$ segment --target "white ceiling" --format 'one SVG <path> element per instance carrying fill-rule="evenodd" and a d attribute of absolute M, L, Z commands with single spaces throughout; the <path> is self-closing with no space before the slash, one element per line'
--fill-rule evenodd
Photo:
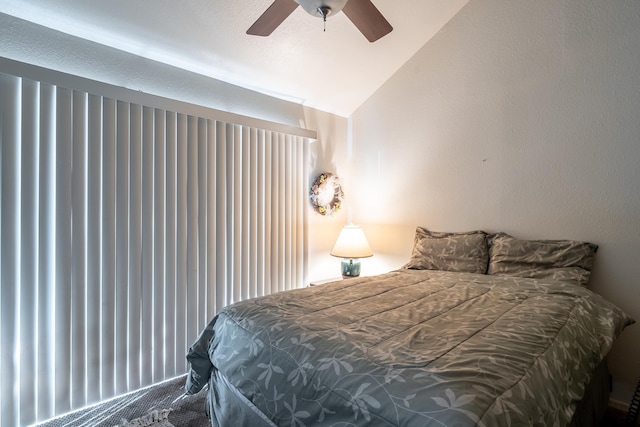
<path fill-rule="evenodd" d="M 390 34 L 373 43 L 369 43 L 342 12 L 327 20 L 325 33 L 321 18 L 311 17 L 300 6 L 268 37 L 249 36 L 245 32 L 273 1 L 270 0 L 1 0 L 0 12 L 144 57 L 166 63 L 247 88 L 340 115 L 347 118 L 470 0 L 371 0 L 395 29 Z"/>

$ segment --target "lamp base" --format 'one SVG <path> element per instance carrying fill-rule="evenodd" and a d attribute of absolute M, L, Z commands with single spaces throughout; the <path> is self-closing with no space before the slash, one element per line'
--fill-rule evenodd
<path fill-rule="evenodd" d="M 360 261 L 356 259 L 343 259 L 341 263 L 342 277 L 345 278 L 357 277 L 360 275 L 361 265 Z"/>

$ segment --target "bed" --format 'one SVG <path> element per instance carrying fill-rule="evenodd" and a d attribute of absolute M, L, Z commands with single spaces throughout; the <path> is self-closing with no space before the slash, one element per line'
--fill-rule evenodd
<path fill-rule="evenodd" d="M 192 395 L 207 386 L 207 411 L 213 426 L 355 426 L 364 425 L 397 426 L 545 426 L 596 425 L 606 398 L 606 356 L 618 334 L 634 321 L 622 311 L 586 288 L 596 246 L 584 242 L 517 239 L 504 233 L 437 233 L 418 227 L 410 260 L 403 268 L 382 275 L 350 279 L 278 293 L 233 304 L 219 312 L 188 351 L 189 372 L 185 391 Z"/>

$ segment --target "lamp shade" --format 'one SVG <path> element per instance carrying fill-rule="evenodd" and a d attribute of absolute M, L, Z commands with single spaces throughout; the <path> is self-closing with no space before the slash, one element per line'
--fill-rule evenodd
<path fill-rule="evenodd" d="M 333 256 L 345 258 L 363 258 L 373 256 L 373 253 L 370 247 L 363 231 L 360 226 L 352 225 L 346 225 L 342 229 L 334 246 L 330 254 Z"/>

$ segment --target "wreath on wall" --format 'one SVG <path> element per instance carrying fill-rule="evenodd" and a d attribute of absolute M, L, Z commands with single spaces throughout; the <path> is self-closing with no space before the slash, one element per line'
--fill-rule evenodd
<path fill-rule="evenodd" d="M 340 209 L 344 198 L 344 194 L 339 181 L 338 177 L 330 173 L 322 173 L 317 177 L 312 186 L 310 192 L 310 200 L 314 210 L 318 213 L 322 215 L 328 216 L 332 215 Z"/>

